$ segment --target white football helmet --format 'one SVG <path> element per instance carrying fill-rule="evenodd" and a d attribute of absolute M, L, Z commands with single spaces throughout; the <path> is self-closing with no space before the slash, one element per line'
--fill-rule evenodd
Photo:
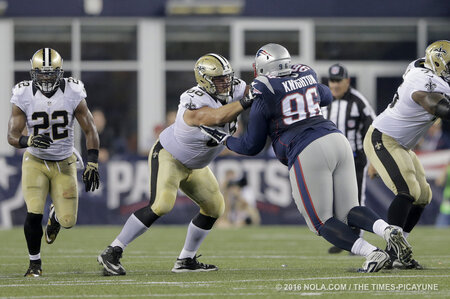
<path fill-rule="evenodd" d="M 257 51 L 254 66 L 255 76 L 263 75 L 280 76 L 288 75 L 292 73 L 291 66 L 291 56 L 286 48 L 278 44 L 270 43 L 262 47 Z"/>
<path fill-rule="evenodd" d="M 425 66 L 433 71 L 437 75 L 443 78 L 446 82 L 450 82 L 450 41 L 446 40 L 440 40 L 431 44 L 426 48 L 425 53 Z"/>
<path fill-rule="evenodd" d="M 219 100 L 228 102 L 233 93 L 233 79 L 234 73 L 230 64 L 226 58 L 218 54 L 210 53 L 199 58 L 195 64 L 194 69 L 196 82 L 198 83 L 199 87 L 206 91 L 210 95 L 219 99 Z"/>
<path fill-rule="evenodd" d="M 53 49 L 49 48 L 42 48 L 35 53 L 30 60 L 31 64 L 31 68 L 30 73 L 33 84 L 43 93 L 47 95 L 51 93 L 58 87 L 63 76 L 64 72 L 62 68 L 63 60 L 59 53 Z"/>

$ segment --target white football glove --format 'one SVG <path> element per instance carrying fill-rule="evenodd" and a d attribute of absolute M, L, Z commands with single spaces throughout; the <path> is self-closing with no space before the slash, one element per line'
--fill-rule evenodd
<path fill-rule="evenodd" d="M 201 125 L 200 128 L 203 134 L 207 135 L 219 144 L 224 144 L 227 138 L 231 135 L 223 131 L 209 127 Z"/>

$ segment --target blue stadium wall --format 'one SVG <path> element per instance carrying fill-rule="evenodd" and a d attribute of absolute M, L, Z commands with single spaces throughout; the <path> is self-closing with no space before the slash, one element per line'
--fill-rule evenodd
<path fill-rule="evenodd" d="M 124 224 L 129 215 L 139 208 L 148 204 L 149 198 L 149 177 L 147 161 L 145 157 L 133 156 L 100 165 L 101 188 L 93 193 L 86 193 L 81 178 L 81 169 L 78 173 L 79 185 L 79 200 L 78 225 Z M 305 223 L 292 199 L 287 167 L 283 165 L 275 159 L 266 157 L 252 158 L 233 158 L 217 158 L 210 166 L 219 178 L 228 170 L 232 169 L 237 173 L 245 174 L 249 185 L 253 188 L 257 199 L 257 207 L 261 214 L 262 224 L 301 224 Z M 21 155 L 0 158 L 0 165 L 4 174 L 0 182 L 0 228 L 23 224 L 26 214 L 26 210 L 21 188 Z M 368 180 L 366 204 L 378 213 L 382 218 L 386 218 L 386 211 L 393 197 L 391 192 L 384 185 L 380 179 Z M 158 220 L 157 224 L 187 224 L 200 209 L 190 199 L 180 193 L 173 210 L 168 214 Z M 419 224 L 433 225 L 439 209 L 439 204 L 442 199 L 442 189 L 432 185 L 433 193 L 433 201 L 426 209 Z M 48 198 L 47 208 L 51 204 Z"/>

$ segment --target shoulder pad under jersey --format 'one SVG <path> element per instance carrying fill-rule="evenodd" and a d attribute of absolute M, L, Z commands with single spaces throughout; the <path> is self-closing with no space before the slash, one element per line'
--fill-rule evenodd
<path fill-rule="evenodd" d="M 197 86 L 194 87 L 184 92 L 180 97 L 180 104 L 187 109 L 191 110 L 195 110 L 200 108 L 204 106 L 208 106 L 208 104 L 212 99 L 212 97 L 207 93 L 201 89 Z"/>
<path fill-rule="evenodd" d="M 406 84 L 410 84 L 417 90 L 428 92 L 436 92 L 449 93 L 450 89 L 449 85 L 443 79 L 436 75 L 430 70 L 426 68 L 413 68 L 405 75 L 404 80 Z"/>
<path fill-rule="evenodd" d="M 72 77 L 68 77 L 70 78 L 64 78 L 66 85 L 64 93 L 71 97 L 76 98 L 86 98 L 87 94 L 85 89 L 84 84 L 82 81 Z"/>
<path fill-rule="evenodd" d="M 32 88 L 32 82 L 31 80 L 29 81 L 23 81 L 18 83 L 13 87 L 12 92 L 13 96 L 19 96 L 23 94 L 27 88 Z"/>

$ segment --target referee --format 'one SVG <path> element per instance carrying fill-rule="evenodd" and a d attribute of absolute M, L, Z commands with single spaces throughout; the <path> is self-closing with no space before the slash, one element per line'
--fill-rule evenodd
<path fill-rule="evenodd" d="M 367 159 L 363 149 L 363 143 L 364 137 L 368 129 L 376 115 L 366 98 L 357 90 L 351 87 L 347 69 L 341 64 L 338 63 L 331 66 L 328 71 L 328 84 L 334 99 L 330 105 L 322 109 L 324 117 L 335 123 L 338 128 L 348 139 L 353 150 L 355 165 L 358 187 L 358 200 L 360 205 L 365 205 L 365 181 L 367 170 Z M 338 253 L 342 251 L 340 248 L 334 246 L 329 249 L 329 253 Z"/>

